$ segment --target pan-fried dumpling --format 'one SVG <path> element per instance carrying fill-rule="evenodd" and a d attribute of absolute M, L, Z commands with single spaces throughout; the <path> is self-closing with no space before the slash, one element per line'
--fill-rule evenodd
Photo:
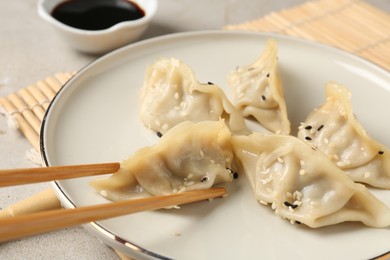
<path fill-rule="evenodd" d="M 244 172 L 248 178 L 256 199 L 263 204 L 270 204 L 276 213 L 294 223 L 298 222 L 314 228 L 349 221 L 359 221 L 370 227 L 386 227 L 390 225 L 390 210 L 372 194 L 368 190 L 364 185 L 353 182 L 349 177 L 322 153 L 313 149 L 304 142 L 293 136 L 254 133 L 248 136 L 232 136 L 234 153 L 241 166 L 240 172 Z"/>
<path fill-rule="evenodd" d="M 225 123 L 222 121 L 206 121 L 195 124 L 189 121 L 184 122 L 174 127 L 163 136 L 155 145 L 138 150 L 134 155 L 122 162 L 119 171 L 107 178 L 94 180 L 91 184 L 100 194 L 109 199 L 115 201 L 155 195 L 164 195 L 192 190 L 206 189 L 216 184 L 223 183 L 230 183 L 234 174 L 232 168 L 233 154 L 231 142 L 231 134 Z"/>
<path fill-rule="evenodd" d="M 145 81 L 141 91 L 141 119 L 144 125 L 153 130 L 162 134 L 166 132 L 171 128 L 181 122 L 186 121 L 199 122 L 209 120 L 217 121 L 222 118 L 233 133 L 248 133 L 244 119 L 239 111 L 232 105 L 223 92 L 218 86 L 211 83 L 202 84 L 197 81 L 193 72 L 185 63 L 177 59 L 171 58 L 163 58 L 158 60 L 147 69 L 145 75 Z"/>
<path fill-rule="evenodd" d="M 253 117 L 264 127 L 274 133 L 290 134 L 290 123 L 288 117 L 282 84 L 278 74 L 278 51 L 276 42 L 272 39 L 267 42 L 266 47 L 260 58 L 253 63 L 245 66 L 237 67 L 235 71 L 230 72 L 228 76 L 228 82 L 233 91 L 233 96 L 235 105 L 242 113 L 246 117 Z"/>
<path fill-rule="evenodd" d="M 298 134 L 300 139 L 305 141 L 325 154 L 351 177 L 354 181 L 368 184 L 379 188 L 390 189 L 390 152 L 388 148 L 371 138 L 354 116 L 350 99 L 351 95 L 350 91 L 344 86 L 339 85 L 335 83 L 328 83 L 326 86 L 326 102 L 317 109 L 310 113 L 306 120 L 300 127 Z"/>

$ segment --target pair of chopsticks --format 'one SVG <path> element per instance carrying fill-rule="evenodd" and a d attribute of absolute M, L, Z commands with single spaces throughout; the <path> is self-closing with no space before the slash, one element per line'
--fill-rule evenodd
<path fill-rule="evenodd" d="M 219 197 L 226 195 L 226 190 L 223 188 L 210 188 L 212 189 L 190 191 L 176 194 L 161 196 L 157 196 L 133 200 L 114 202 L 71 209 L 58 209 L 28 214 L 0 219 L 0 242 L 2 242 L 33 235 L 100 220 L 143 211 L 153 210 Z M 116 172 L 120 168 L 120 163 L 105 163 L 101 164 L 96 164 L 61 166 L 4 170 L 0 170 L 0 187 L 23 184 L 88 176 L 98 175 L 112 173 Z"/>

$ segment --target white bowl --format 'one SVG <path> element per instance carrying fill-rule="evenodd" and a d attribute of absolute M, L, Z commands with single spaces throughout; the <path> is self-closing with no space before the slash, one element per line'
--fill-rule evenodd
<path fill-rule="evenodd" d="M 52 25 L 55 29 L 65 40 L 70 46 L 79 51 L 94 54 L 100 54 L 105 53 L 132 42 L 138 39 L 143 33 L 149 25 L 157 10 L 157 0 L 133 0 L 133 2 L 138 4 L 145 12 L 145 16 L 139 19 L 131 21 L 121 22 L 107 29 L 101 30 L 85 30 L 72 27 L 61 22 L 54 18 L 51 14 L 54 8 L 59 4 L 67 0 L 39 0 L 38 5 L 38 12 L 41 17 Z"/>

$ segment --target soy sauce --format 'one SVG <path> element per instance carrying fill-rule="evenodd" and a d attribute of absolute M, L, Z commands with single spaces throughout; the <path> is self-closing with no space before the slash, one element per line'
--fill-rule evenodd
<path fill-rule="evenodd" d="M 54 18 L 67 25 L 73 27 L 86 30 L 101 30 L 106 29 L 118 23 L 126 21 L 136 20 L 145 16 L 145 11 L 137 4 L 128 0 L 68 0 L 56 6 L 51 13 Z"/>

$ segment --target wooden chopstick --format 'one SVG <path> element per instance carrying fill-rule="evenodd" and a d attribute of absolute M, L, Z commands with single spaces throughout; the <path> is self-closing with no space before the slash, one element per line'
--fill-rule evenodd
<path fill-rule="evenodd" d="M 0 170 L 0 187 L 32 183 L 66 179 L 73 178 L 106 174 L 113 173 L 120 169 L 120 165 L 117 161 L 113 163 L 87 164 L 83 165 L 54 166 L 50 167 L 24 168 L 18 169 L 14 169 Z"/>
<path fill-rule="evenodd" d="M 190 191 L 186 192 L 163 196 L 157 196 L 139 199 L 115 202 L 72 209 L 63 209 L 41 212 L 2 219 L 0 221 L 0 242 L 2 242 L 28 236 L 60 229 L 81 224 L 105 219 L 133 213 L 169 207 L 218 197 L 226 195 L 226 190 L 223 188 L 210 188 L 212 189 Z"/>

